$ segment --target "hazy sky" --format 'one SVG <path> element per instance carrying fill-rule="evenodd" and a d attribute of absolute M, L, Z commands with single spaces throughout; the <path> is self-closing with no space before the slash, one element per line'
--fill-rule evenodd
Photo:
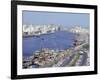
<path fill-rule="evenodd" d="M 23 17 L 22 15 L 23 23 L 24 24 L 58 24 L 68 27 L 72 26 L 79 25 L 83 27 L 87 27 L 88 29 L 90 22 L 89 24 L 90 20 L 89 21 L 90 17 L 89 19 L 90 15 L 85 13 L 85 14 L 80 13 L 82 14 L 76 13 L 66 13 L 68 12 L 64 13 L 58 12 L 57 13 L 53 12 L 43 12 L 29 11 L 23 11 Z"/>

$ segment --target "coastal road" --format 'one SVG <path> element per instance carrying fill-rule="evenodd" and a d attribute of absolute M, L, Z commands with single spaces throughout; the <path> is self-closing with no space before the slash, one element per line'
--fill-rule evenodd
<path fill-rule="evenodd" d="M 70 56 L 65 57 L 65 58 L 60 60 L 57 64 L 53 65 L 53 66 L 57 67 L 61 67 L 68 66 L 68 65 L 73 58 L 74 58 L 75 54 L 71 54 Z"/>
<path fill-rule="evenodd" d="M 83 51 L 84 52 L 82 56 L 81 61 L 79 65 L 80 66 L 85 66 L 87 61 L 88 55 L 86 54 L 89 54 Z"/>
<path fill-rule="evenodd" d="M 62 66 L 60 67 L 68 66 L 68 65 L 70 62 L 78 52 L 78 50 L 80 50 L 81 49 L 83 45 L 88 44 L 86 43 L 83 44 L 75 48 L 71 54 L 73 55 L 66 57 L 58 62 L 55 66 Z M 83 51 L 84 53 L 81 59 L 81 61 L 79 65 L 79 66 L 86 65 L 87 57 L 88 57 L 86 52 Z"/>
<path fill-rule="evenodd" d="M 68 66 L 69 66 L 69 64 L 73 59 L 78 52 L 74 50 L 73 51 L 71 54 L 73 55 L 69 56 L 69 59 L 66 58 L 68 57 L 66 57 L 61 65 L 61 67 Z"/>
<path fill-rule="evenodd" d="M 61 67 L 68 66 L 68 65 L 73 58 L 74 58 L 75 54 L 72 54 L 72 55 L 65 58 L 64 59 L 61 65 L 60 64 Z"/>

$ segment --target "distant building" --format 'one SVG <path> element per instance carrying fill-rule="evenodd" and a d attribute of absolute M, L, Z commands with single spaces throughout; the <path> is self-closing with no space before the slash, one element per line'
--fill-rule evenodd
<path fill-rule="evenodd" d="M 90 32 L 86 29 L 81 27 L 82 26 L 77 26 L 75 27 L 70 29 L 70 32 L 77 33 L 88 33 Z"/>
<path fill-rule="evenodd" d="M 60 29 L 59 25 L 50 24 L 46 25 L 45 24 L 43 25 L 23 25 L 23 36 L 28 36 L 35 35 L 39 35 L 43 34 L 52 33 L 56 31 L 60 30 Z"/>
<path fill-rule="evenodd" d="M 83 28 L 79 26 L 74 27 L 70 29 L 67 28 L 60 25 L 50 24 L 36 25 L 31 25 L 33 24 L 29 25 L 23 25 L 23 36 L 37 36 L 42 34 L 53 33 L 57 31 L 67 31 L 75 33 L 83 33 L 81 34 L 86 33 L 88 34 L 89 33 L 88 29 Z"/>

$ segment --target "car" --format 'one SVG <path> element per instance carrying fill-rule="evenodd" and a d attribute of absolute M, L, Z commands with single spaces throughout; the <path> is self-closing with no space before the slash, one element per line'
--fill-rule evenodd
<path fill-rule="evenodd" d="M 79 52 L 81 56 L 82 55 L 85 53 L 82 51 Z"/>

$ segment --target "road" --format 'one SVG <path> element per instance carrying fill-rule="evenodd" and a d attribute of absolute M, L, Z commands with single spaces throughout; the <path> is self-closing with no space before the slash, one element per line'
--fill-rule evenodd
<path fill-rule="evenodd" d="M 64 58 L 61 65 L 60 64 L 61 67 L 68 66 L 68 65 L 73 58 L 74 58 L 75 54 L 70 55 L 72 56 L 66 57 Z"/>
<path fill-rule="evenodd" d="M 81 49 L 83 45 L 87 44 L 88 43 L 83 43 L 85 44 L 80 45 L 74 49 L 70 56 L 65 57 L 65 58 L 60 60 L 57 64 L 53 65 L 54 66 L 59 67 L 57 66 L 65 67 L 63 66 L 68 66 L 68 65 L 72 60 L 74 57 L 74 56 L 79 52 L 77 51 Z M 89 54 L 83 51 L 82 57 L 80 61 L 82 61 L 77 65 L 80 66 L 86 65 L 88 55 L 86 54 Z M 80 55 L 81 55 L 81 54 L 80 53 Z"/>
<path fill-rule="evenodd" d="M 80 62 L 79 66 L 85 66 L 86 64 L 88 55 L 86 54 L 89 54 L 83 51 L 84 53 L 82 56 L 81 62 Z"/>

